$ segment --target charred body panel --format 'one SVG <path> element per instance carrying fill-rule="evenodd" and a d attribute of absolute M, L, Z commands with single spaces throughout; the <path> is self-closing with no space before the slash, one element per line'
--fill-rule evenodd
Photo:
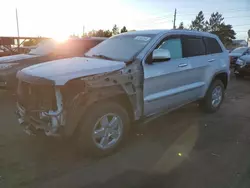
<path fill-rule="evenodd" d="M 26 94 L 22 94 L 22 83 L 19 83 L 18 92 L 18 109 L 19 122 L 22 122 L 26 127 L 28 123 L 37 129 L 43 129 L 48 136 L 54 136 L 59 134 L 68 137 L 72 135 L 80 122 L 89 106 L 96 102 L 103 100 L 117 100 L 126 104 L 132 121 L 140 119 L 143 114 L 143 79 L 144 77 L 142 67 L 140 60 L 136 60 L 136 61 L 117 71 L 79 78 L 69 81 L 63 86 L 54 86 L 53 81 L 42 78 L 35 78 L 20 72 L 18 75 L 19 79 L 27 85 Z M 47 91 L 51 91 L 49 95 L 44 95 L 42 91 Z M 41 90 L 36 92 L 31 89 L 38 87 Z M 31 95 L 25 99 L 21 99 L 21 95 L 28 96 Z M 25 113 L 20 113 L 21 108 L 25 108 Z"/>

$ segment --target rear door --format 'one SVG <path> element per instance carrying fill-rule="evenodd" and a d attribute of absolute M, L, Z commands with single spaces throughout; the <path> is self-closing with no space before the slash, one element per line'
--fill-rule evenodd
<path fill-rule="evenodd" d="M 225 50 L 224 52 L 220 44 L 216 38 L 208 37 L 203 37 L 206 47 L 207 60 L 208 64 L 208 68 L 205 73 L 206 86 L 206 90 L 209 86 L 213 76 L 216 73 L 223 71 L 226 72 L 229 70 L 229 63 L 230 65 L 229 59 L 229 55 Z"/>
<path fill-rule="evenodd" d="M 192 89 L 190 89 L 188 93 L 190 97 L 190 100 L 196 100 L 202 97 L 205 89 L 206 81 L 206 75 L 207 71 L 209 68 L 209 57 L 207 57 L 206 52 L 205 42 L 201 36 L 189 35 L 185 35 L 182 37 L 183 41 L 183 56 L 189 60 L 190 66 L 191 68 L 189 72 L 188 78 L 189 82 L 191 85 L 195 85 L 197 87 L 192 87 Z"/>

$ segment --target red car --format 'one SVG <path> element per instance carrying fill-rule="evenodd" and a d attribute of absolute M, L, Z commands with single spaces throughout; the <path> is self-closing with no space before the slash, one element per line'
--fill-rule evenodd
<path fill-rule="evenodd" d="M 50 39 L 41 42 L 36 48 L 31 50 L 28 54 L 22 54 L 14 55 L 10 56 L 0 57 L 0 88 L 11 88 L 15 89 L 17 84 L 16 73 L 20 70 L 26 67 L 36 64 L 54 60 L 78 56 L 83 56 L 85 52 L 86 52 L 91 48 L 95 46 L 106 39 L 101 37 L 86 37 L 88 38 L 74 39 L 70 39 L 63 43 L 58 44 L 54 40 Z"/>

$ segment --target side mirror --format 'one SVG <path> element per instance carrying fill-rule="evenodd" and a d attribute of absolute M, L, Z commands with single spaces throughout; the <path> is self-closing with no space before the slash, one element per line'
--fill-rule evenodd
<path fill-rule="evenodd" d="M 169 50 L 165 49 L 156 49 L 153 51 L 152 60 L 153 58 L 153 62 L 158 62 L 167 61 L 171 59 L 171 56 Z"/>

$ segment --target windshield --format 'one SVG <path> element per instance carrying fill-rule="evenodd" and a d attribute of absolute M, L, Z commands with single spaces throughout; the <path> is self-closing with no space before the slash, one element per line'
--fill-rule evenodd
<path fill-rule="evenodd" d="M 247 49 L 248 48 L 240 47 L 242 48 L 237 48 L 232 51 L 231 53 L 242 53 L 240 54 L 244 53 Z"/>
<path fill-rule="evenodd" d="M 50 40 L 45 40 L 39 43 L 35 49 L 31 49 L 29 53 L 31 55 L 46 55 L 52 53 L 55 49 L 57 45 L 56 41 L 49 39 Z"/>
<path fill-rule="evenodd" d="M 111 59 L 122 61 L 126 62 L 132 60 L 134 56 L 140 52 L 151 40 L 155 35 L 135 35 L 130 34 L 126 35 L 121 35 L 114 37 L 111 38 L 101 43 L 86 53 L 85 55 L 91 57 L 97 57 Z"/>

